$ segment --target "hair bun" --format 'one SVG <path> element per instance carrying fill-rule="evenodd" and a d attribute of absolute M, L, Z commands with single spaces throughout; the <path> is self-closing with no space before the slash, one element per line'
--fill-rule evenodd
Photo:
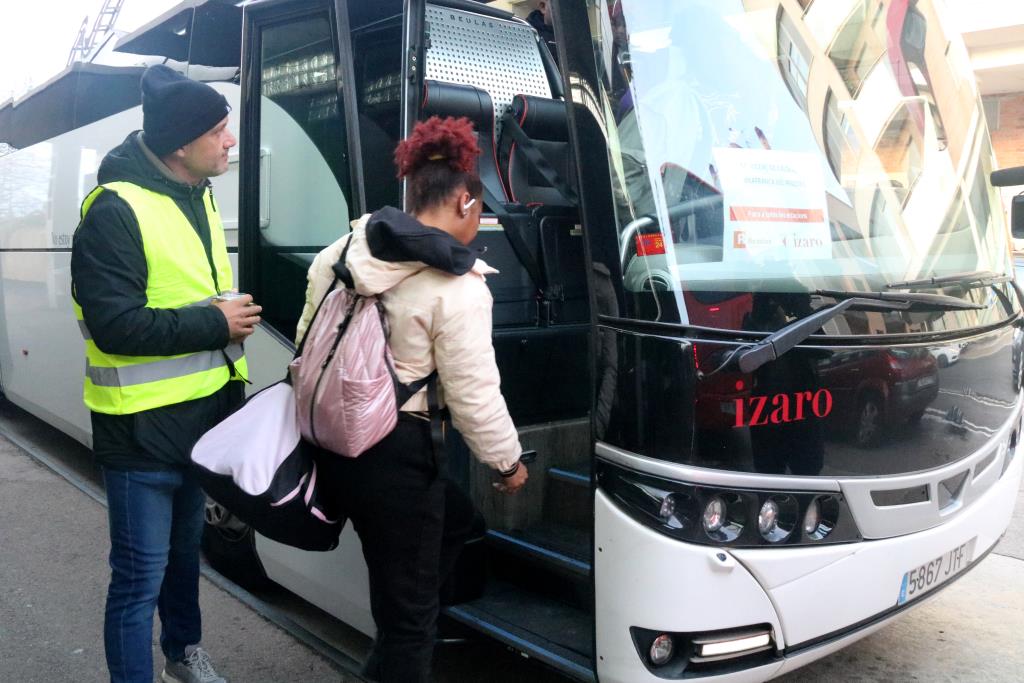
<path fill-rule="evenodd" d="M 469 119 L 464 117 L 457 118 L 449 117 L 443 119 L 434 116 L 416 124 L 410 136 L 398 144 L 394 156 L 399 178 L 404 178 L 429 163 L 445 161 L 454 172 L 471 173 L 475 170 L 477 159 L 481 152 L 476 140 L 475 130 Z"/>

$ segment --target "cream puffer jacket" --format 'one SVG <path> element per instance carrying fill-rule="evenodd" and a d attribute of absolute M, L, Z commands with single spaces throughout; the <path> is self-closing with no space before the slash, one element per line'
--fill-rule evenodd
<path fill-rule="evenodd" d="M 390 330 L 389 342 L 399 380 L 406 383 L 419 379 L 438 369 L 440 401 L 449 408 L 453 422 L 478 460 L 498 470 L 507 470 L 516 463 L 522 450 L 517 433 L 500 390 L 500 379 L 491 338 L 492 318 L 492 297 L 485 283 L 485 275 L 498 272 L 479 259 L 465 275 L 455 275 L 417 261 L 385 261 L 372 256 L 367 238 L 368 215 L 352 222 L 352 244 L 346 256 L 346 265 L 352 274 L 357 292 L 364 295 L 378 295 L 385 307 Z M 349 236 L 345 235 L 318 254 L 309 270 L 305 304 L 297 330 L 298 340 L 304 335 L 317 306 L 336 277 L 331 267 L 339 260 Z M 426 389 L 422 389 L 402 407 L 402 411 L 427 411 Z"/>

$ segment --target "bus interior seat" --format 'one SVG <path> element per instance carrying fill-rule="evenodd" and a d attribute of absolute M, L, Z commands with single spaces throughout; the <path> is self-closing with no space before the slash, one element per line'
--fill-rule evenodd
<path fill-rule="evenodd" d="M 569 145 L 569 129 L 564 101 L 519 94 L 513 100 L 507 111 L 531 142 L 535 150 L 554 170 L 560 179 L 576 192 L 576 171 Z M 503 128 L 499 141 L 499 164 L 511 201 L 528 205 L 539 204 L 550 206 L 575 206 L 573 199 L 549 183 L 527 159 L 526 152 L 516 141 L 511 132 Z"/>
<path fill-rule="evenodd" d="M 441 117 L 467 117 L 472 123 L 476 131 L 478 144 L 481 150 L 478 168 L 481 181 L 499 199 L 508 200 L 501 181 L 495 156 L 493 103 L 489 94 L 485 91 L 472 85 L 459 84 L 426 79 L 424 83 L 424 93 L 420 108 L 421 118 L 425 119 L 435 115 Z"/>
<path fill-rule="evenodd" d="M 576 168 L 569 142 L 569 132 L 565 101 L 519 94 L 514 97 L 507 111 L 530 141 L 533 147 L 551 167 L 570 192 L 563 191 L 550 184 L 527 160 L 521 145 L 517 143 L 507 124 L 503 126 L 499 141 L 499 164 L 511 201 L 530 207 L 539 242 L 540 262 L 548 285 L 559 300 L 552 312 L 554 322 L 582 322 L 588 319 L 584 251 L 576 198 L 577 188 Z"/>
<path fill-rule="evenodd" d="M 523 238 L 536 255 L 548 287 L 554 288 L 557 299 L 550 309 L 550 322 L 582 322 L 588 319 L 583 242 L 576 206 L 557 189 L 528 173 L 514 172 L 515 187 L 523 194 L 509 199 L 502 177 L 503 164 L 495 157 L 493 104 L 488 92 L 475 86 L 428 80 L 425 85 L 420 117 L 439 116 L 466 116 L 474 123 L 481 152 L 479 167 L 481 180 L 496 197 L 505 202 L 507 211 L 532 213 Z M 535 287 L 501 230 L 482 230 L 475 243 L 487 249 L 486 260 L 501 272 L 492 278 L 491 287 L 494 298 L 495 325 L 534 324 L 537 317 Z M 575 192 L 575 170 L 569 145 L 567 116 L 564 101 L 518 94 L 513 100 L 511 110 L 527 135 L 541 147 L 543 153 Z M 519 154 L 513 142 L 505 144 L 511 161 Z"/>
<path fill-rule="evenodd" d="M 549 216 L 545 225 L 559 223 L 565 235 L 573 234 L 579 257 L 572 276 L 585 280 L 581 233 L 572 207 L 531 207 L 510 203 L 496 155 L 499 127 L 496 117 L 519 91 L 540 97 L 564 112 L 564 101 L 550 99 L 552 90 L 541 59 L 530 57 L 529 49 L 538 50 L 532 28 L 512 22 L 497 32 L 490 21 L 479 24 L 453 22 L 452 16 L 459 13 L 441 9 L 428 3 L 427 10 L 432 42 L 426 53 L 424 91 L 417 118 L 465 116 L 475 125 L 481 150 L 479 169 L 481 180 L 506 212 L 531 219 L 517 222 L 518 232 L 538 263 L 550 263 L 549 271 L 558 269 L 573 253 L 569 248 L 552 248 L 549 255 L 539 233 L 541 221 Z M 517 426 L 542 424 L 587 416 L 589 404 L 588 391 L 587 325 L 557 325 L 564 320 L 554 315 L 545 319 L 535 283 L 512 247 L 504 226 L 490 225 L 487 218 L 472 246 L 487 248 L 483 258 L 500 272 L 486 278 L 493 297 L 494 347 L 502 377 L 502 391 Z M 494 77 L 493 64 L 508 70 L 508 77 Z M 586 306 L 586 288 L 580 284 L 580 305 Z M 515 40 L 520 33 L 530 33 L 532 40 Z M 555 215 L 556 209 L 570 210 L 574 215 Z M 572 317 L 581 321 L 589 317 L 575 312 Z M 556 300 L 551 309 L 566 309 Z M 549 382 L 537 382 L 538 377 L 548 378 Z"/>
<path fill-rule="evenodd" d="M 424 83 L 424 94 L 420 109 L 420 119 L 436 116 L 467 117 L 473 123 L 481 152 L 478 167 L 481 180 L 500 201 L 507 201 L 494 156 L 493 129 L 493 105 L 488 92 L 471 85 L 428 80 Z M 494 324 L 498 326 L 530 324 L 535 314 L 535 287 L 500 229 L 492 229 L 488 226 L 481 230 L 474 242 L 474 246 L 486 249 L 485 260 L 499 271 L 498 275 L 489 276 L 488 281 L 494 300 Z"/>

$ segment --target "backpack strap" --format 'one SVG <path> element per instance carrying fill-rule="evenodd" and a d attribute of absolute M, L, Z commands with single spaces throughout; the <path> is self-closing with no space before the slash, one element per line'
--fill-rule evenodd
<path fill-rule="evenodd" d="M 353 239 L 351 232 L 350 236 L 344 248 L 338 261 L 331 267 L 337 279 L 341 281 L 347 289 L 355 289 L 354 280 L 350 270 L 345 264 L 348 251 Z"/>
<path fill-rule="evenodd" d="M 425 386 L 428 387 L 428 404 L 431 382 L 435 381 L 437 377 L 437 371 L 436 369 L 425 377 L 407 384 L 401 382 L 398 378 L 390 362 L 386 364 L 395 386 L 396 404 L 396 408 L 400 410 L 403 405 L 417 393 L 422 390 Z M 435 412 L 432 408 L 430 412 Z"/>
<path fill-rule="evenodd" d="M 318 316 L 327 298 L 338 284 L 338 279 L 335 278 L 320 301 L 306 329 L 306 331 L 293 356 L 293 360 L 301 356 L 308 338 L 314 322 Z"/>
<path fill-rule="evenodd" d="M 346 288 L 354 289 L 354 285 L 350 271 L 344 265 L 345 258 L 352 240 L 351 232 L 349 238 L 342 252 L 339 262 L 333 265 L 332 268 L 336 276 L 320 301 L 307 327 L 306 332 L 296 350 L 292 360 L 301 356 L 310 330 L 329 294 L 335 289 L 340 279 Z M 343 278 L 339 272 L 339 263 L 341 269 L 345 275 Z"/>
<path fill-rule="evenodd" d="M 430 418 L 432 450 L 436 469 L 438 476 L 443 476 L 446 466 L 446 454 L 442 410 L 440 409 L 437 389 L 438 379 L 436 369 L 428 377 L 427 389 L 429 414 Z"/>
<path fill-rule="evenodd" d="M 407 384 L 402 383 L 398 378 L 391 363 L 386 363 L 395 388 L 396 400 L 396 408 L 400 410 L 403 405 L 414 395 L 426 387 L 431 436 L 431 444 L 434 462 L 439 476 L 443 471 L 446 455 L 444 435 L 444 411 L 440 407 L 438 395 L 438 374 L 436 369 L 425 377 Z"/>

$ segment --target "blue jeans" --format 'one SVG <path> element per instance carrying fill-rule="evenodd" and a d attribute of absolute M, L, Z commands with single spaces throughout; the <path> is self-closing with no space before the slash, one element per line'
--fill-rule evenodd
<path fill-rule="evenodd" d="M 160 645 L 165 656 L 172 661 L 182 661 L 186 645 L 199 644 L 201 637 L 201 617 L 198 603 L 199 549 L 204 522 L 205 493 L 187 471 L 126 471 L 103 469 L 106 486 L 111 544 L 109 560 L 112 572 L 105 610 L 104 635 L 106 657 L 112 683 L 151 683 L 153 674 L 152 637 L 154 607 L 158 609 L 161 623 Z"/>

